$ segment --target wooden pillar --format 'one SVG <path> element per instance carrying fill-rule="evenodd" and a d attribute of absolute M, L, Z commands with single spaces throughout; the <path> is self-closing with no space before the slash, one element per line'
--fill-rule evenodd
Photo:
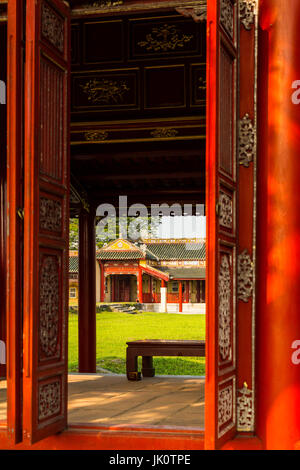
<path fill-rule="evenodd" d="M 183 300 L 182 296 L 183 298 L 182 293 L 182 281 L 179 281 L 179 312 L 182 312 L 182 304 Z"/>
<path fill-rule="evenodd" d="M 141 267 L 139 267 L 138 276 L 137 275 L 138 287 L 138 297 L 139 303 L 143 303 L 143 290 L 142 275 L 142 271 Z"/>
<path fill-rule="evenodd" d="M 153 280 L 152 276 L 150 276 L 149 283 L 150 297 L 150 301 L 153 302 Z"/>
<path fill-rule="evenodd" d="M 257 360 L 256 389 L 257 403 L 256 411 L 257 433 L 262 440 L 264 449 L 293 449 L 300 437 L 300 364 L 293 363 L 293 343 L 300 338 L 300 316 L 299 312 L 300 298 L 300 197 L 299 186 L 300 164 L 299 152 L 300 118 L 300 104 L 292 103 L 293 82 L 300 79 L 299 45 L 300 41 L 300 0 L 288 0 L 288 14 L 284 14 L 287 5 L 285 0 L 268 0 L 261 3 L 260 13 L 259 74 L 259 114 L 258 201 L 257 259 L 258 276 L 257 280 L 256 353 Z"/>
<path fill-rule="evenodd" d="M 100 301 L 103 302 L 105 301 L 105 284 L 104 267 L 104 263 L 101 261 L 99 262 L 100 266 Z"/>
<path fill-rule="evenodd" d="M 79 219 L 79 319 L 78 323 L 79 351 L 79 372 L 96 372 L 96 270 L 95 261 L 96 257 L 95 236 L 95 212 L 91 207 L 89 213 L 82 209 Z"/>

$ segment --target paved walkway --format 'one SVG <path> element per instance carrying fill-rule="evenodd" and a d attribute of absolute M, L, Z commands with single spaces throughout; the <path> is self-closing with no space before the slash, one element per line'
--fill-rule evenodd
<path fill-rule="evenodd" d="M 129 382 L 125 375 L 75 374 L 69 374 L 69 395 L 68 418 L 69 424 L 84 423 L 94 425 L 129 425 L 127 424 L 154 426 L 180 426 L 204 429 L 204 378 L 194 377 L 175 377 L 159 376 L 152 378 L 145 378 L 137 382 Z M 0 381 L 0 420 L 6 420 L 6 381 Z"/>

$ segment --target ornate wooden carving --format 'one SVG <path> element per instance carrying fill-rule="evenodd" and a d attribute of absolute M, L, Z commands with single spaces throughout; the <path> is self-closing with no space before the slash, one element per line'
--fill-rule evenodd
<path fill-rule="evenodd" d="M 253 263 L 247 250 L 245 250 L 239 254 L 238 259 L 238 299 L 247 302 L 252 295 L 253 289 Z"/>
<path fill-rule="evenodd" d="M 237 402 L 237 430 L 241 432 L 242 431 L 247 431 L 249 432 L 254 430 L 254 396 L 253 391 L 249 389 L 247 384 L 245 382 L 243 388 L 238 390 L 237 395 L 238 393 Z"/>
<path fill-rule="evenodd" d="M 222 428 L 227 422 L 231 423 L 233 418 L 233 399 L 234 393 L 232 385 L 228 385 L 225 389 L 219 390 L 218 399 L 218 433 L 220 438 L 226 431 L 226 426 L 224 431 Z"/>
<path fill-rule="evenodd" d="M 256 131 L 255 126 L 253 122 L 247 113 L 239 122 L 239 163 L 245 167 L 249 167 L 249 164 L 253 161 L 254 155 L 256 151 Z"/>
<path fill-rule="evenodd" d="M 42 230 L 46 230 L 54 232 L 61 232 L 62 228 L 62 209 L 60 201 L 51 199 L 44 197 L 40 197 L 40 227 Z"/>
<path fill-rule="evenodd" d="M 152 29 L 151 33 L 147 34 L 145 40 L 138 42 L 138 45 L 144 48 L 148 51 L 160 52 L 161 51 L 165 52 L 175 50 L 179 48 L 183 48 L 186 43 L 190 42 L 194 35 L 189 34 L 185 34 L 179 30 L 179 28 L 174 25 L 168 24 L 162 24 L 164 25 L 157 26 Z"/>
<path fill-rule="evenodd" d="M 43 420 L 59 413 L 61 408 L 61 386 L 59 380 L 52 383 L 42 384 L 39 387 L 39 421 Z"/>
<path fill-rule="evenodd" d="M 104 78 L 99 80 L 98 79 L 94 79 L 87 81 L 85 85 L 81 85 L 81 87 L 88 97 L 88 100 L 94 103 L 103 103 L 107 104 L 118 103 L 122 102 L 124 98 L 124 94 L 129 90 L 128 84 L 123 80 L 109 80 Z"/>
<path fill-rule="evenodd" d="M 60 342 L 59 335 L 59 263 L 57 257 L 48 255 L 42 258 L 40 270 L 40 280 L 39 287 L 40 291 L 39 300 L 40 304 L 39 315 L 39 340 L 40 344 L 41 358 L 47 358 L 56 357 L 59 353 Z"/>
<path fill-rule="evenodd" d="M 222 192 L 220 192 L 219 205 L 219 222 L 221 226 L 230 229 L 232 229 L 233 225 L 233 203 L 232 198 L 228 195 Z"/>
<path fill-rule="evenodd" d="M 246 30 L 250 30 L 255 21 L 255 17 L 257 10 L 257 0 L 240 0 L 239 3 L 239 12 L 240 22 L 242 23 Z"/>
<path fill-rule="evenodd" d="M 229 256 L 224 254 L 221 258 L 220 265 L 218 286 L 219 290 L 219 350 L 221 361 L 232 360 L 231 327 L 232 329 L 231 318 L 231 300 L 232 292 L 230 268 Z"/>
<path fill-rule="evenodd" d="M 103 141 L 107 139 L 109 134 L 108 133 L 107 131 L 88 131 L 86 132 L 85 133 L 85 139 L 88 141 Z"/>
<path fill-rule="evenodd" d="M 46 2 L 42 2 L 42 19 L 41 24 L 43 37 L 45 38 L 62 53 L 64 50 L 64 21 Z"/>
<path fill-rule="evenodd" d="M 158 128 L 150 132 L 151 136 L 154 138 L 175 138 L 178 133 L 179 132 L 175 129 L 169 128 Z"/>
<path fill-rule="evenodd" d="M 234 7 L 231 1 L 232 0 L 221 0 L 220 11 L 220 21 L 222 25 L 227 32 L 232 37 L 233 37 L 234 31 Z"/>

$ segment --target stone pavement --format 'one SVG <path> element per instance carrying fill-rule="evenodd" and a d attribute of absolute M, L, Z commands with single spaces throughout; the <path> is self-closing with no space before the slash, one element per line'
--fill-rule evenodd
<path fill-rule="evenodd" d="M 109 425 L 132 425 L 188 427 L 204 429 L 204 378 L 196 377 L 168 376 L 158 376 L 151 378 L 145 378 L 140 381 L 134 382 L 128 381 L 125 375 L 103 374 L 69 374 L 68 394 L 69 398 L 68 407 L 68 423 L 72 424 Z M 0 421 L 6 420 L 6 381 L 0 380 Z"/>

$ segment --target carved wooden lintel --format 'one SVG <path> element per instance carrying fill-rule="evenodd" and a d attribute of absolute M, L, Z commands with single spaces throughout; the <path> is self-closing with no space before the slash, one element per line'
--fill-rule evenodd
<path fill-rule="evenodd" d="M 182 15 L 186 17 L 190 17 L 196 22 L 206 21 L 207 15 L 206 8 L 203 6 L 193 6 L 195 7 L 180 8 L 176 8 L 176 11 Z"/>

